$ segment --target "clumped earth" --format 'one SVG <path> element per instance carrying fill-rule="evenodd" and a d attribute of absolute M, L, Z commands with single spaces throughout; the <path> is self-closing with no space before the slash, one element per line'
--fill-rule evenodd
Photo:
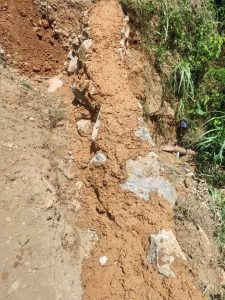
<path fill-rule="evenodd" d="M 220 254 L 213 238 L 216 217 L 210 209 L 211 200 L 204 182 L 195 177 L 195 168 L 188 157 L 177 158 L 173 154 L 162 152 L 152 132 L 157 132 L 155 127 L 146 125 L 143 119 L 144 112 L 140 103 L 147 98 L 148 110 L 155 112 L 160 111 L 161 92 L 160 78 L 138 50 L 129 49 L 129 24 L 117 0 L 103 0 L 95 2 L 49 1 L 47 8 L 44 1 L 28 1 L 8 1 L 0 4 L 0 43 L 5 52 L 7 67 L 0 69 L 0 107 L 2 115 L 0 137 L 2 158 L 1 163 L 0 222 L 2 237 L 0 244 L 1 255 L 0 278 L 3 299 L 105 299 L 205 299 L 211 295 L 221 295 L 225 272 L 219 267 Z M 82 56 L 76 51 L 79 63 L 75 74 L 59 74 L 63 69 L 72 40 L 88 25 L 91 32 L 88 37 L 91 47 L 83 50 Z M 179 259 L 174 247 L 163 252 L 156 263 L 149 253 L 152 241 L 151 235 L 156 235 L 162 230 L 172 232 L 182 254 Z M 171 268 L 176 277 L 168 277 L 159 272 L 162 266 Z M 36 73 L 38 84 L 20 73 L 30 76 Z M 168 106 L 166 114 L 172 121 L 173 109 Z M 134 178 L 128 164 L 137 167 Z M 148 182 L 149 201 L 146 197 L 146 186 L 141 182 Z M 174 124 L 164 124 L 173 132 Z M 54 76 L 48 81 L 50 75 Z"/>
<path fill-rule="evenodd" d="M 7 60 L 14 66 L 18 68 L 25 73 L 32 74 L 32 72 L 44 74 L 55 74 L 61 70 L 62 70 L 65 59 L 65 53 L 62 47 L 54 37 L 51 25 L 48 20 L 42 18 L 35 8 L 32 0 L 27 1 L 15 1 L 0 1 L 0 27 L 1 43 L 7 52 Z"/>

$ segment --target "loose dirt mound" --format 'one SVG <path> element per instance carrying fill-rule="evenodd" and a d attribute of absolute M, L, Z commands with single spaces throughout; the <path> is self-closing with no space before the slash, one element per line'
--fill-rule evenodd
<path fill-rule="evenodd" d="M 100 239 L 91 256 L 84 264 L 82 278 L 84 289 L 84 299 L 94 299 L 99 300 L 108 299 L 112 300 L 125 299 L 202 299 L 202 295 L 194 285 L 194 277 L 187 264 L 179 261 L 173 267 L 177 277 L 173 279 L 166 279 L 159 274 L 147 260 L 147 252 L 149 248 L 149 236 L 163 228 L 174 230 L 171 206 L 155 194 L 151 196 L 151 201 L 144 201 L 136 197 L 131 193 L 123 191 L 120 186 L 126 179 L 125 167 L 127 159 L 133 159 L 140 155 L 146 155 L 150 150 L 149 145 L 135 137 L 135 132 L 139 126 L 138 119 L 143 115 L 138 102 L 129 88 L 127 71 L 125 65 L 119 58 L 118 52 L 121 29 L 123 25 L 123 13 L 117 1 L 113 0 L 104 0 L 96 3 L 89 17 L 92 33 L 93 45 L 90 55 L 90 61 L 87 66 L 88 78 L 92 80 L 94 86 L 98 88 L 100 96 L 96 101 L 101 112 L 101 123 L 97 142 L 93 145 L 88 137 L 80 138 L 80 142 L 76 148 L 75 156 L 81 169 L 86 169 L 80 173 L 85 185 L 81 199 L 84 211 L 79 224 L 96 230 Z M 89 161 L 97 150 L 103 151 L 108 159 L 105 165 L 90 165 Z M 99 263 L 100 256 L 108 256 L 108 263 L 103 268 Z M 86 113 L 78 108 L 76 115 L 77 121 Z"/>
<path fill-rule="evenodd" d="M 53 37 L 49 22 L 41 18 L 34 6 L 32 0 L 24 0 L 16 1 L 12 0 L 8 1 L 0 0 L 0 29 L 1 43 L 5 49 L 6 53 L 11 55 L 8 57 L 8 61 L 23 72 L 29 74 L 33 72 L 44 74 L 56 74 L 63 68 L 63 64 L 65 60 L 65 53 L 60 44 Z"/>

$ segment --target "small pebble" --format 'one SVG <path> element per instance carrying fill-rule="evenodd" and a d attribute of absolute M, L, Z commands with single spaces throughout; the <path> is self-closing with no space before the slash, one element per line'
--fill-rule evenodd
<path fill-rule="evenodd" d="M 100 258 L 99 256 L 99 261 L 101 266 L 105 266 L 107 264 L 108 258 L 107 256 L 101 256 Z"/>

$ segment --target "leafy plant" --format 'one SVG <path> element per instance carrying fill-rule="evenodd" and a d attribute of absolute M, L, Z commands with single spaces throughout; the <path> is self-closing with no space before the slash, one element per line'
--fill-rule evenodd
<path fill-rule="evenodd" d="M 211 187 L 210 186 L 209 191 L 210 193 L 214 203 L 214 206 L 217 212 L 218 224 L 215 233 L 215 235 L 217 239 L 217 241 L 223 252 L 224 255 L 225 253 L 225 194 L 223 193 L 219 190 L 215 188 Z"/>
<path fill-rule="evenodd" d="M 192 76 L 192 70 L 191 65 L 188 61 L 182 60 L 183 61 L 179 62 L 173 70 L 170 77 L 172 89 L 173 89 L 174 94 L 182 98 L 186 99 L 193 98 L 194 96 L 194 86 Z"/>

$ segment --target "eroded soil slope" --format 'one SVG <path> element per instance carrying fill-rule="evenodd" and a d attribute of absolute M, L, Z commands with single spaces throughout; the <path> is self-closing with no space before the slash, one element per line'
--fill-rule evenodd
<path fill-rule="evenodd" d="M 142 115 L 142 111 L 137 100 L 129 89 L 128 76 L 125 65 L 120 59 L 118 52 L 121 30 L 123 23 L 123 13 L 117 1 L 113 0 L 107 1 L 103 0 L 96 3 L 89 17 L 93 43 L 90 53 L 90 61 L 87 68 L 88 76 L 99 91 L 99 96 L 95 101 L 100 109 L 101 117 L 101 123 L 97 140 L 94 146 L 88 138 L 81 139 L 83 147 L 82 152 L 78 146 L 75 154 L 80 168 L 84 168 L 82 179 L 86 185 L 81 196 L 81 200 L 85 210 L 79 224 L 90 227 L 96 231 L 100 239 L 93 251 L 91 256 L 84 264 L 82 276 L 82 280 L 84 287 L 84 299 L 196 299 L 203 299 L 202 295 L 195 286 L 193 276 L 187 264 L 181 261 L 173 265 L 177 278 L 165 278 L 157 273 L 147 260 L 147 252 L 149 248 L 149 236 L 163 228 L 174 230 L 174 225 L 171 206 L 156 194 L 151 194 L 151 201 L 144 201 L 133 194 L 122 190 L 120 185 L 124 182 L 127 177 L 125 167 L 127 160 L 146 155 L 151 149 L 148 143 L 141 140 L 134 135 L 139 126 L 139 119 Z M 89 164 L 89 160 L 97 150 L 101 150 L 107 157 L 106 163 L 101 165 Z M 99 263 L 99 257 L 106 255 L 109 262 L 103 268 Z M 82 115 L 78 110 L 76 115 L 77 121 Z"/>

